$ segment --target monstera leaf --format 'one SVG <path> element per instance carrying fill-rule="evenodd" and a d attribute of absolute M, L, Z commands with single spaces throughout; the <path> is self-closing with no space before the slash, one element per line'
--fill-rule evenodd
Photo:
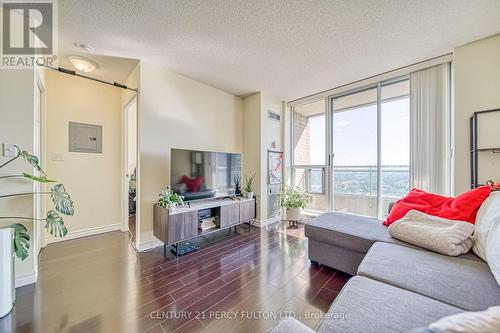
<path fill-rule="evenodd" d="M 52 235 L 56 237 L 62 237 L 66 235 L 68 231 L 66 227 L 64 226 L 64 222 L 61 216 L 56 211 L 52 210 L 50 210 L 47 214 L 45 227 L 49 232 Z"/>
<path fill-rule="evenodd" d="M 14 236 L 13 241 L 14 245 L 14 249 L 16 256 L 22 260 L 26 259 L 28 257 L 30 244 L 29 242 L 30 238 L 24 225 L 20 224 L 14 224 L 10 226 L 14 231 Z"/>
<path fill-rule="evenodd" d="M 19 155 L 28 163 L 31 165 L 38 171 L 42 174 L 42 177 L 45 177 L 45 173 L 40 166 L 39 158 L 37 156 L 29 154 L 30 153 L 25 150 L 21 150 L 16 144 L 15 146 L 18 151 L 19 151 Z"/>
<path fill-rule="evenodd" d="M 54 204 L 56 210 L 61 213 L 67 215 L 74 215 L 74 206 L 73 202 L 70 198 L 69 194 L 67 193 L 63 184 L 56 184 L 51 190 L 51 197 Z"/>
<path fill-rule="evenodd" d="M 46 183 L 55 182 L 54 180 L 47 179 L 46 176 L 38 177 L 27 173 L 23 173 L 23 177 L 30 179 L 34 181 L 42 183 Z"/>

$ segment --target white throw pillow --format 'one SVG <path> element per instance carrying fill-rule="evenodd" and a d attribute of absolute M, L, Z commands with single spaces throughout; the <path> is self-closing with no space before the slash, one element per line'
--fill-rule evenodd
<path fill-rule="evenodd" d="M 486 200 L 482 204 L 478 212 L 476 219 L 474 237 L 475 242 L 474 244 L 473 251 L 480 257 L 487 262 L 498 284 L 500 285 L 500 192 L 492 192 Z"/>
<path fill-rule="evenodd" d="M 396 221 L 389 226 L 390 235 L 394 238 L 446 255 L 453 256 L 457 256 L 468 252 L 473 245 L 472 235 L 474 231 L 474 225 L 468 222 L 451 220 L 426 214 L 416 210 L 411 210 L 402 218 Z"/>
<path fill-rule="evenodd" d="M 429 326 L 429 329 L 435 332 L 450 333 L 491 333 L 500 332 L 500 306 L 492 306 L 488 310 L 479 312 L 464 312 L 444 317 Z"/>

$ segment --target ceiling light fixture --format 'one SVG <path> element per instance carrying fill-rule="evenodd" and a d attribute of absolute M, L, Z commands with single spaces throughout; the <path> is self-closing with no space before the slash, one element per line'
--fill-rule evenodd
<path fill-rule="evenodd" d="M 81 72 L 88 73 L 89 73 L 93 71 L 97 68 L 98 68 L 98 64 L 92 60 L 90 59 L 79 56 L 69 56 L 68 58 L 69 60 L 76 69 Z"/>
<path fill-rule="evenodd" d="M 93 53 L 94 51 L 93 47 L 87 44 L 76 42 L 72 44 L 81 51 L 85 52 L 86 53 Z"/>

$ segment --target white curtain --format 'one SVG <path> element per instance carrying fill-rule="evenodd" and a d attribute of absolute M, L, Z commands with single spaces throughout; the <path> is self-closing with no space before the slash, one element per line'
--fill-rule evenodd
<path fill-rule="evenodd" d="M 410 74 L 411 132 L 411 177 L 413 187 L 427 191 L 445 195 L 450 195 L 450 76 L 450 64 L 446 63 L 416 72 Z"/>

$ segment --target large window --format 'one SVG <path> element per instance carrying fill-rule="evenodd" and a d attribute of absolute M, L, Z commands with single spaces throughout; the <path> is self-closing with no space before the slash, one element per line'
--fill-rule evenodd
<path fill-rule="evenodd" d="M 381 83 L 345 94 L 334 96 L 328 99 L 330 106 L 327 113 L 325 99 L 293 108 L 293 182 L 311 194 L 312 200 L 309 209 L 323 211 L 330 210 L 382 218 L 386 214 L 389 204 L 407 193 L 410 185 L 410 130 L 409 81 L 407 77 Z"/>
<path fill-rule="evenodd" d="M 325 100 L 322 99 L 317 101 L 299 106 L 294 109 L 293 119 L 293 156 L 294 170 L 293 182 L 295 186 L 299 186 L 312 195 L 308 208 L 312 210 L 323 211 L 328 210 L 328 204 L 325 193 L 325 186 L 326 134 L 326 123 Z"/>
<path fill-rule="evenodd" d="M 386 215 L 390 203 L 404 196 L 408 193 L 410 185 L 410 113 L 409 87 L 409 79 L 391 84 L 382 85 L 381 90 L 381 182 L 381 215 Z"/>
<path fill-rule="evenodd" d="M 377 216 L 377 156 L 377 87 L 334 98 L 331 100 L 333 112 L 332 116 L 333 178 L 333 207 L 334 211 L 346 212 L 370 216 Z"/>

